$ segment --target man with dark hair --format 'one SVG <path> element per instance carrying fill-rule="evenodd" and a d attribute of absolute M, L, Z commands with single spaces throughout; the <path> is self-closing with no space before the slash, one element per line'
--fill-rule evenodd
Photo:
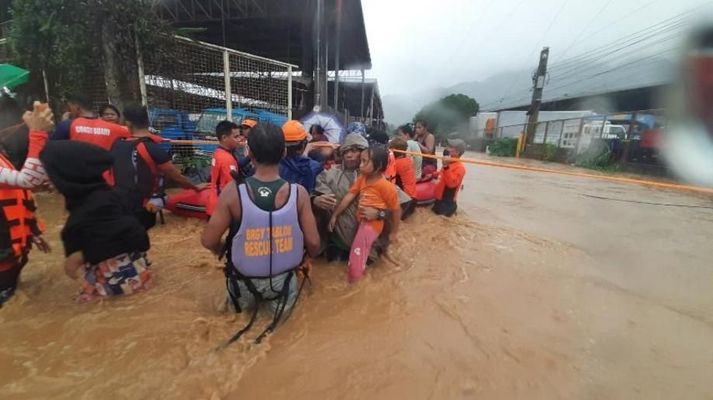
<path fill-rule="evenodd" d="M 239 147 L 244 147 L 245 139 L 239 126 L 231 121 L 225 120 L 219 123 L 216 127 L 216 136 L 219 142 L 219 145 L 214 154 L 211 161 L 211 167 L 210 180 L 211 188 L 210 197 L 206 209 L 207 215 L 212 215 L 212 211 L 217 203 L 219 195 L 222 191 L 233 179 L 233 175 L 239 172 L 239 163 L 234 151 Z"/>
<path fill-rule="evenodd" d="M 163 140 L 159 137 L 151 134 L 149 130 L 149 118 L 146 109 L 139 105 L 129 105 L 124 111 L 125 120 L 133 137 L 118 141 L 113 146 L 111 151 L 115 161 L 111 180 L 119 193 L 125 196 L 131 209 L 147 231 L 156 224 L 156 212 L 162 208 L 165 202 L 163 191 L 163 177 L 167 177 L 183 188 L 198 190 L 205 189 L 209 184 L 194 185 L 189 179 L 182 175 L 171 161 L 171 157 L 159 145 Z"/>
<path fill-rule="evenodd" d="M 254 168 L 249 158 L 246 153 L 246 149 L 244 146 L 238 148 L 235 153 L 238 156 L 239 172 L 241 176 L 246 177 L 251 176 L 254 172 Z M 244 118 L 241 122 L 239 127 L 241 135 L 247 140 L 249 136 L 250 132 L 258 123 L 258 121 L 248 118 Z"/>
<path fill-rule="evenodd" d="M 317 162 L 304 155 L 305 149 L 307 145 L 307 133 L 303 125 L 299 121 L 291 120 L 285 123 L 282 128 L 286 150 L 286 154 L 284 158 L 280 163 L 280 176 L 289 182 L 302 185 L 310 193 L 314 190 L 316 178 L 323 170 L 323 166 Z"/>
<path fill-rule="evenodd" d="M 305 252 L 310 256 L 315 256 L 319 250 L 320 240 L 307 192 L 302 186 L 289 183 L 279 177 L 280 162 L 286 152 L 284 137 L 279 128 L 270 124 L 259 124 L 251 130 L 248 140 L 248 151 L 257 171 L 242 184 L 231 182 L 221 194 L 216 208 L 203 233 L 202 240 L 203 246 L 218 255 L 227 247 L 227 261 L 225 269 L 229 297 L 238 313 L 245 308 L 255 307 L 249 327 L 256 315 L 259 304 L 265 302 L 274 313 L 273 322 L 258 340 L 275 328 L 283 313 L 294 305 L 297 298 L 297 279 L 295 272 L 302 265 Z M 225 247 L 220 238 L 230 228 Z"/>
<path fill-rule="evenodd" d="M 51 140 L 75 140 L 93 144 L 109 150 L 118 139 L 123 138 L 130 137 L 129 131 L 123 126 L 105 121 L 97 117 L 91 108 L 91 104 L 87 98 L 80 95 L 74 94 L 65 96 L 66 110 L 70 118 L 57 125 L 55 130 L 51 137 Z"/>
<path fill-rule="evenodd" d="M 427 155 L 435 155 L 436 144 L 434 135 L 428 131 L 428 123 L 424 120 L 418 120 L 415 124 L 415 132 L 418 144 L 419 144 L 422 154 Z M 423 157 L 422 166 L 422 175 L 426 176 L 434 173 L 437 169 L 437 159 L 427 157 Z"/>
<path fill-rule="evenodd" d="M 248 137 L 251 130 L 252 129 L 258 124 L 258 121 L 248 118 L 244 118 L 240 124 L 239 128 L 241 131 L 242 135 L 246 138 Z"/>

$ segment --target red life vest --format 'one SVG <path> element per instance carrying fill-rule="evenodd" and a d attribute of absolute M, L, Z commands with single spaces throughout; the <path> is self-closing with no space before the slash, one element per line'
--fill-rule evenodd
<path fill-rule="evenodd" d="M 36 206 L 30 191 L 23 189 L 0 189 L 0 270 L 10 267 L 29 253 L 34 233 L 41 233 L 34 213 Z M 0 155 L 0 166 L 14 170 L 14 167 L 4 156 Z"/>
<path fill-rule="evenodd" d="M 113 145 L 118 139 L 130 137 L 130 134 L 127 128 L 117 124 L 107 122 L 100 119 L 80 117 L 73 120 L 70 126 L 70 140 L 80 141 L 93 144 L 103 148 L 107 150 L 111 149 Z"/>

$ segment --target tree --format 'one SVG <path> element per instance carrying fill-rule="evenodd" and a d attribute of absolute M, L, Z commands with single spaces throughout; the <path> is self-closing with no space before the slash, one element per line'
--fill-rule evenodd
<path fill-rule="evenodd" d="M 463 94 L 451 94 L 435 102 L 428 104 L 419 111 L 414 118 L 414 121 L 421 120 L 425 120 L 436 134 L 439 138 L 443 138 L 466 125 L 470 117 L 475 116 L 479 110 L 479 105 L 476 100 Z"/>
<path fill-rule="evenodd" d="M 18 63 L 31 70 L 33 78 L 28 90 L 35 94 L 43 93 L 43 71 L 46 75 L 51 97 L 56 98 L 72 91 L 79 91 L 90 94 L 98 92 L 98 87 L 106 90 L 106 95 L 111 102 L 121 107 L 127 102 L 139 100 L 139 91 L 137 65 L 137 50 L 146 57 L 159 57 L 164 54 L 171 37 L 170 26 L 151 12 L 151 0 L 125 0 L 119 1 L 97 0 L 14 0 L 11 7 L 12 25 L 9 41 Z"/>

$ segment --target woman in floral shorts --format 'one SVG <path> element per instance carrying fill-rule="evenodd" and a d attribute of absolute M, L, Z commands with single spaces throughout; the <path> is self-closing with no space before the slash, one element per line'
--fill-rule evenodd
<path fill-rule="evenodd" d="M 66 256 L 64 268 L 68 276 L 76 279 L 82 277 L 79 302 L 90 301 L 98 297 L 107 297 L 132 293 L 147 288 L 152 279 L 145 253 L 150 249 L 149 240 L 145 230 L 118 193 L 108 186 L 102 175 L 112 166 L 113 159 L 110 153 L 99 147 L 75 141 L 50 141 L 40 157 L 50 179 L 59 192 L 64 195 L 69 216 L 61 234 Z"/>

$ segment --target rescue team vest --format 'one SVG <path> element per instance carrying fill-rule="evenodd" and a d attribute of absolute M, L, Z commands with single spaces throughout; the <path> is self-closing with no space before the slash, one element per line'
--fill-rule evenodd
<path fill-rule="evenodd" d="M 22 189 L 0 189 L 0 263 L 17 260 L 24 256 L 29 252 L 31 241 L 33 234 L 33 226 L 37 228 L 37 224 L 34 214 L 36 207 L 30 191 Z M 3 168 L 16 169 L 4 156 L 0 155 L 0 164 Z"/>
<path fill-rule="evenodd" d="M 129 136 L 127 129 L 119 125 L 114 124 L 95 118 L 85 118 L 81 117 L 73 120 L 70 126 L 70 140 L 79 141 L 96 145 L 110 151 L 111 147 L 119 138 Z"/>
<path fill-rule="evenodd" d="M 247 278 L 270 278 L 294 269 L 300 265 L 303 259 L 304 251 L 304 240 L 298 218 L 297 195 L 297 185 L 290 183 L 290 192 L 287 202 L 280 208 L 271 212 L 260 209 L 252 200 L 249 195 L 245 184 L 240 184 L 238 188 L 242 212 L 239 229 L 230 242 L 229 260 L 238 273 Z"/>
<path fill-rule="evenodd" d="M 146 137 L 134 139 L 120 140 L 112 147 L 112 154 L 114 158 L 114 166 L 112 170 L 110 182 L 118 192 L 126 196 L 131 207 L 138 208 L 143 207 L 151 197 L 162 189 L 162 176 L 155 162 L 149 153 L 145 143 L 149 142 L 160 143 L 162 138 L 152 135 Z"/>

